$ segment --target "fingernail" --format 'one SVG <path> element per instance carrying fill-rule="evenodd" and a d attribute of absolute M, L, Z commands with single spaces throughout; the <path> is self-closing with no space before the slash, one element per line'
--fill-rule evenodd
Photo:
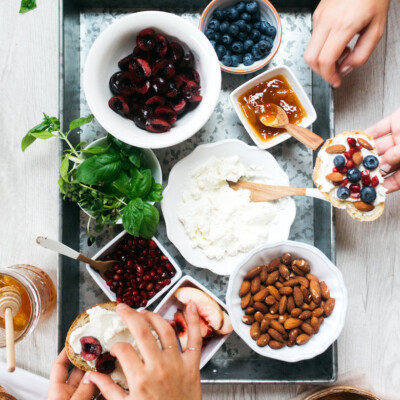
<path fill-rule="evenodd" d="M 121 311 L 126 309 L 130 307 L 129 306 L 123 303 L 119 303 L 117 306 L 117 311 Z"/>
<path fill-rule="evenodd" d="M 85 384 L 89 384 L 91 383 L 90 378 L 90 371 L 89 371 L 87 372 L 86 372 L 82 380 L 83 383 Z"/>
<path fill-rule="evenodd" d="M 195 304 L 196 303 L 191 302 L 189 304 L 188 303 L 189 311 L 193 313 L 197 313 L 197 308 Z"/>
<path fill-rule="evenodd" d="M 341 85 L 337 83 L 336 83 L 332 83 L 332 87 L 335 89 L 336 89 Z"/>
<path fill-rule="evenodd" d="M 341 76 L 343 76 L 343 77 L 347 75 L 351 72 L 352 72 L 353 69 L 354 68 L 349 65 L 346 65 L 346 66 L 342 68 L 341 72 Z"/>
<path fill-rule="evenodd" d="M 385 174 L 388 174 L 391 168 L 391 166 L 390 165 L 386 163 L 387 164 L 384 164 L 380 166 L 380 170 Z"/>

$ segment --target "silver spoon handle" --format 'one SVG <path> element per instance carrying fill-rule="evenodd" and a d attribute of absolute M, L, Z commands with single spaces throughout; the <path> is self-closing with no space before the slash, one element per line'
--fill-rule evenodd
<path fill-rule="evenodd" d="M 42 236 L 38 236 L 36 239 L 37 244 L 45 248 L 53 251 L 73 259 L 78 259 L 80 253 L 61 243 L 55 240 Z"/>

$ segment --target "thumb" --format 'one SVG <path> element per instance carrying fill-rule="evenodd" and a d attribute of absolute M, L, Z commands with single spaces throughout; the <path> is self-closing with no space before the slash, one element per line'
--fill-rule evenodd
<path fill-rule="evenodd" d="M 77 389 L 71 399 L 72 400 L 89 400 L 93 397 L 98 393 L 98 389 L 95 384 L 91 382 L 88 378 L 88 372 L 87 372 L 82 379 Z"/>
<path fill-rule="evenodd" d="M 397 146 L 392 147 L 386 151 L 382 157 L 381 161 L 380 166 L 381 171 L 387 174 L 388 173 L 390 172 L 392 168 L 400 164 L 400 145 L 395 145 Z"/>

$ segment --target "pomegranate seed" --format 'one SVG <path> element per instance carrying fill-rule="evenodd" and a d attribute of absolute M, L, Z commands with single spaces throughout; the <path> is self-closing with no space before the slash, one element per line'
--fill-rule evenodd
<path fill-rule="evenodd" d="M 139 295 L 139 291 L 137 290 L 133 290 L 132 293 L 133 298 L 134 297 Z"/>
<path fill-rule="evenodd" d="M 134 303 L 140 303 L 142 299 L 140 298 L 142 297 L 136 296 L 133 298 Z"/>
<path fill-rule="evenodd" d="M 344 187 L 345 186 L 349 183 L 349 180 L 348 179 L 344 179 L 340 185 L 340 186 Z"/>
<path fill-rule="evenodd" d="M 370 170 L 368 169 L 366 169 L 361 172 L 361 176 L 362 178 L 369 177 L 370 175 Z"/>
<path fill-rule="evenodd" d="M 142 281 L 142 277 L 140 276 L 139 276 L 136 278 L 136 282 L 139 283 L 143 282 Z"/>
<path fill-rule="evenodd" d="M 144 289 L 146 286 L 146 282 L 142 282 L 138 287 L 140 290 Z"/>
<path fill-rule="evenodd" d="M 148 292 L 148 298 L 152 298 L 155 294 L 156 292 L 153 290 L 152 290 Z"/>
<path fill-rule="evenodd" d="M 168 260 L 167 256 L 163 255 L 161 255 L 160 259 L 163 261 L 167 261 Z"/>
<path fill-rule="evenodd" d="M 147 263 L 147 266 L 151 268 L 152 267 L 154 266 L 154 263 L 152 259 L 149 259 Z"/>
<path fill-rule="evenodd" d="M 374 176 L 371 180 L 371 185 L 372 187 L 376 187 L 379 183 L 379 179 L 378 176 Z"/>
<path fill-rule="evenodd" d="M 118 283 L 119 288 L 120 286 L 121 288 L 124 284 L 124 282 L 120 281 Z"/>
<path fill-rule="evenodd" d="M 123 249 L 124 251 L 128 251 L 129 249 L 128 245 L 126 243 L 124 246 L 123 244 Z"/>
<path fill-rule="evenodd" d="M 140 296 L 143 298 L 147 298 L 147 292 L 143 290 L 140 292 Z"/>
<path fill-rule="evenodd" d="M 361 189 L 360 186 L 360 184 L 356 183 L 352 184 L 351 184 L 349 188 L 350 192 L 355 193 L 359 193 Z"/>
<path fill-rule="evenodd" d="M 123 293 L 123 289 L 121 288 L 120 288 L 117 290 L 117 294 L 120 295 L 124 294 Z"/>
<path fill-rule="evenodd" d="M 153 279 L 156 275 L 156 272 L 153 270 L 151 272 L 150 270 L 150 275 Z"/>
<path fill-rule="evenodd" d="M 152 281 L 150 280 L 152 279 L 150 275 L 146 275 L 143 277 L 143 281 L 146 282 Z"/>
<path fill-rule="evenodd" d="M 357 150 L 357 149 L 353 147 L 353 148 L 350 149 L 349 152 L 352 156 Z"/>
<path fill-rule="evenodd" d="M 132 289 L 136 289 L 137 287 L 136 281 L 132 279 L 130 283 Z"/>
<path fill-rule="evenodd" d="M 119 269 L 119 264 L 115 264 L 113 267 L 114 272 L 115 271 Z"/>
<path fill-rule="evenodd" d="M 132 268 L 133 266 L 133 260 L 131 259 L 130 258 L 127 262 L 127 268 Z"/>
<path fill-rule="evenodd" d="M 335 181 L 332 182 L 334 186 L 340 186 L 341 185 L 343 181 L 337 182 L 333 182 Z"/>
<path fill-rule="evenodd" d="M 333 170 L 333 172 L 339 172 L 339 169 L 336 167 L 334 167 Z"/>
<path fill-rule="evenodd" d="M 128 240 L 128 244 L 131 248 L 133 245 L 133 240 L 131 239 Z"/>
<path fill-rule="evenodd" d="M 355 147 L 357 144 L 356 140 L 353 138 L 348 137 L 347 140 L 347 141 L 350 146 L 351 147 Z"/>
<path fill-rule="evenodd" d="M 107 271 L 106 270 L 105 275 L 107 279 L 111 279 L 113 275 L 112 271 L 108 270 L 110 271 Z"/>
<path fill-rule="evenodd" d="M 142 239 L 140 239 L 138 243 L 139 243 L 139 245 L 143 246 L 143 247 L 147 245 L 148 244 L 146 240 Z"/>
<path fill-rule="evenodd" d="M 118 297 L 117 297 L 116 301 L 117 299 L 117 303 L 122 303 L 122 298 Z"/>
<path fill-rule="evenodd" d="M 156 249 L 157 248 L 157 244 L 153 241 L 155 240 L 149 240 L 149 247 L 153 249 Z"/>
<path fill-rule="evenodd" d="M 140 304 L 141 307 L 146 307 L 147 303 L 147 300 L 145 299 L 144 298 Z"/>
<path fill-rule="evenodd" d="M 113 277 L 114 280 L 116 281 L 120 281 L 121 280 L 121 276 L 117 274 L 116 273 Z"/>
<path fill-rule="evenodd" d="M 166 286 L 170 284 L 171 282 L 171 280 L 169 279 L 165 279 L 161 281 L 161 285 L 164 286 Z"/>
<path fill-rule="evenodd" d="M 354 161 L 350 160 L 348 160 L 346 164 L 347 169 L 348 168 L 352 168 L 356 166 L 355 165 Z"/>
<path fill-rule="evenodd" d="M 154 258 L 158 255 L 157 254 L 155 250 L 150 250 L 149 252 L 149 256 L 153 258 Z"/>
<path fill-rule="evenodd" d="M 163 271 L 163 268 L 159 267 L 158 267 L 156 271 L 158 275 L 161 275 Z"/>
<path fill-rule="evenodd" d="M 363 147 L 361 145 L 357 145 L 355 148 L 358 150 L 356 151 L 361 151 Z"/>
<path fill-rule="evenodd" d="M 344 167 L 340 168 L 339 172 L 343 174 L 346 174 L 348 170 L 348 168 L 347 167 Z"/>
<path fill-rule="evenodd" d="M 112 292 L 116 293 L 117 289 L 116 288 L 111 286 L 110 289 Z"/>
<path fill-rule="evenodd" d="M 165 271 L 161 274 L 161 278 L 168 278 L 169 277 L 169 273 L 166 271 Z"/>
<path fill-rule="evenodd" d="M 351 160 L 352 158 L 351 154 L 348 152 L 344 152 L 344 156 L 345 156 L 347 160 Z"/>
<path fill-rule="evenodd" d="M 129 305 L 127 306 L 132 306 L 133 302 L 131 299 L 127 299 L 125 302 L 125 304 Z"/>
<path fill-rule="evenodd" d="M 136 264 L 135 268 L 138 275 L 143 275 L 144 271 L 144 270 L 143 266 L 142 266 L 138 264 Z"/>
<path fill-rule="evenodd" d="M 157 283 L 154 288 L 155 288 L 155 289 L 157 292 L 161 290 L 162 288 L 162 286 L 161 285 Z"/>
<path fill-rule="evenodd" d="M 364 186 L 369 186 L 371 182 L 371 178 L 369 177 L 364 177 L 366 178 L 362 178 L 362 182 Z"/>
<path fill-rule="evenodd" d="M 361 195 L 360 193 L 351 193 L 350 196 L 351 197 L 355 199 L 359 199 Z"/>
<path fill-rule="evenodd" d="M 109 286 L 111 286 L 113 282 L 110 278 L 109 280 L 106 281 L 106 284 Z"/>

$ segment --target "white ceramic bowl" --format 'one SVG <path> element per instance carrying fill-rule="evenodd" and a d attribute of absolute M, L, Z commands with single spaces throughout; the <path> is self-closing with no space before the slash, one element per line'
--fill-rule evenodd
<path fill-rule="evenodd" d="M 153 303 L 172 287 L 180 278 L 182 275 L 182 271 L 178 265 L 160 242 L 154 237 L 152 239 L 157 245 L 163 254 L 166 255 L 170 263 L 172 264 L 176 271 L 176 274 L 171 278 L 171 283 L 163 288 L 150 299 L 148 301 L 146 307 L 141 307 L 135 310 L 139 311 L 149 306 Z M 124 230 L 113 239 L 106 245 L 96 253 L 94 257 L 91 257 L 95 260 L 101 260 L 110 253 L 114 251 L 118 244 L 124 237 L 128 233 Z M 112 301 L 116 301 L 116 294 L 110 290 L 104 279 L 86 263 L 86 269 L 89 274 L 101 289 L 108 298 Z"/>
<path fill-rule="evenodd" d="M 262 141 L 255 132 L 245 117 L 239 104 L 238 99 L 241 95 L 259 83 L 272 78 L 278 75 L 283 75 L 287 80 L 289 84 L 295 93 L 306 112 L 306 116 L 299 125 L 306 128 L 312 124 L 316 119 L 317 117 L 315 109 L 303 88 L 291 70 L 285 66 L 281 66 L 266 71 L 246 82 L 234 90 L 230 95 L 230 101 L 240 120 L 248 133 L 256 145 L 261 149 L 268 149 L 292 137 L 287 131 L 280 134 L 267 141 Z"/>
<path fill-rule="evenodd" d="M 312 358 L 324 352 L 339 336 L 344 326 L 348 303 L 347 291 L 340 271 L 320 250 L 310 245 L 292 241 L 282 241 L 261 246 L 253 251 L 240 263 L 236 267 L 230 278 L 226 298 L 229 313 L 235 331 L 253 351 L 263 356 L 287 362 L 296 362 Z M 272 349 L 268 346 L 264 347 L 257 346 L 255 341 L 250 336 L 250 326 L 244 324 L 241 320 L 244 313 L 240 305 L 239 289 L 247 272 L 255 266 L 267 263 L 285 253 L 290 252 L 293 258 L 298 257 L 304 258 L 310 265 L 312 273 L 321 281 L 325 281 L 330 291 L 331 297 L 335 298 L 335 307 L 331 315 L 325 319 L 318 334 L 314 335 L 305 345 L 296 345 L 291 348 L 287 347 L 277 350 Z"/>
<path fill-rule="evenodd" d="M 221 85 L 221 73 L 218 59 L 212 46 L 206 37 L 193 24 L 174 14 L 156 11 L 146 11 L 134 13 L 119 19 L 101 33 L 90 49 L 85 65 L 83 78 L 85 95 L 89 106 L 97 121 L 101 124 L 103 128 L 122 141 L 131 145 L 144 148 L 163 148 L 175 145 L 187 139 L 196 133 L 207 121 L 214 110 L 219 96 Z M 132 52 L 137 35 L 141 29 L 152 27 L 157 31 L 180 42 L 186 51 L 191 50 L 194 55 L 196 63 L 196 69 L 200 75 L 202 100 L 195 109 L 186 114 L 176 122 L 169 132 L 161 134 L 154 134 L 138 128 L 131 120 L 124 118 L 116 113 L 108 106 L 108 102 L 112 95 L 109 86 L 109 80 L 112 75 L 119 70 L 118 61 Z"/>
<path fill-rule="evenodd" d="M 151 170 L 152 175 L 157 183 L 162 184 L 162 171 L 161 166 L 154 152 L 150 149 L 146 149 L 142 148 L 144 149 L 140 149 L 143 154 L 144 162 L 144 166 Z M 100 146 L 102 147 L 107 145 L 107 138 L 103 137 L 96 140 L 87 145 L 86 148 L 90 148 L 96 146 Z M 81 207 L 78 202 L 79 208 L 89 216 L 90 215 L 85 209 Z M 122 220 L 121 217 L 115 224 L 122 224 Z M 155 204 L 152 201 L 151 204 Z"/>
<path fill-rule="evenodd" d="M 220 64 L 221 69 L 226 72 L 236 74 L 242 74 L 251 73 L 263 68 L 272 60 L 279 48 L 282 37 L 282 24 L 278 13 L 272 4 L 267 0 L 257 0 L 260 10 L 262 18 L 276 28 L 277 33 L 271 51 L 267 57 L 260 60 L 255 61 L 252 65 L 248 66 L 241 64 L 237 67 L 228 67 L 221 63 Z M 208 23 L 212 18 L 213 12 L 218 9 L 223 9 L 237 4 L 240 0 L 213 0 L 205 9 L 202 14 L 199 25 L 199 29 L 204 32 L 207 28 Z"/>
<path fill-rule="evenodd" d="M 182 307 L 181 303 L 175 298 L 174 294 L 179 287 L 194 287 L 203 291 L 206 293 L 218 303 L 224 311 L 228 311 L 226 305 L 216 296 L 196 280 L 189 276 L 184 276 L 164 298 L 156 308 L 154 312 L 169 320 L 173 320 L 174 315 L 177 309 Z M 224 335 L 217 335 L 209 340 L 202 350 L 200 362 L 200 369 L 202 369 L 228 338 L 230 334 Z"/>
<path fill-rule="evenodd" d="M 228 257 L 218 260 L 208 258 L 199 247 L 193 248 L 183 225 L 177 217 L 177 206 L 181 200 L 186 181 L 194 169 L 203 164 L 212 156 L 219 157 L 239 156 L 240 160 L 245 164 L 259 166 L 270 172 L 276 178 L 276 182 L 282 185 L 289 186 L 289 178 L 270 153 L 262 151 L 254 146 L 250 146 L 236 139 L 229 139 L 209 144 L 200 145 L 190 154 L 175 165 L 171 170 L 167 186 L 164 190 L 161 205 L 165 221 L 168 238 L 177 248 L 186 261 L 199 268 L 206 268 L 219 275 L 230 275 L 236 265 L 246 257 L 246 253 L 241 253 L 233 257 Z M 294 199 L 288 198 L 287 207 L 279 214 L 279 225 L 276 229 L 274 240 L 286 240 L 289 236 L 290 228 L 296 212 Z"/>

